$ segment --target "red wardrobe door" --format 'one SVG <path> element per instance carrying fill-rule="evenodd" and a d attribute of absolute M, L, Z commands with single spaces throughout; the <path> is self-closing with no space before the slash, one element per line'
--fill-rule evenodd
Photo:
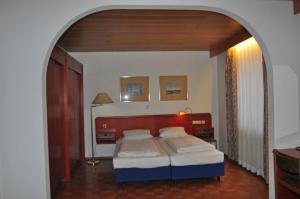
<path fill-rule="evenodd" d="M 51 55 L 51 58 L 48 65 L 46 85 L 47 93 L 47 105 L 48 127 L 49 168 L 50 168 L 51 193 L 53 194 L 57 186 L 60 181 L 71 181 L 71 170 L 79 160 L 84 160 L 84 145 L 83 122 L 83 108 L 82 75 L 82 64 L 81 64 L 58 47 L 55 47 Z"/>
<path fill-rule="evenodd" d="M 56 189 L 57 184 L 64 176 L 64 156 L 63 152 L 64 148 L 64 108 L 63 95 L 64 91 L 63 86 L 63 66 L 56 62 L 51 59 L 49 61 L 47 75 L 46 83 L 47 91 L 46 90 L 47 98 L 47 106 L 48 128 L 48 136 L 49 158 L 50 175 L 51 189 L 51 193 Z"/>
<path fill-rule="evenodd" d="M 78 73 L 70 69 L 69 68 L 67 73 L 68 75 L 67 79 L 68 83 L 68 111 L 69 139 L 69 149 L 71 165 L 72 169 L 80 159 L 80 147 L 81 115 L 81 93 L 80 95 L 81 89 L 81 74 Z"/>

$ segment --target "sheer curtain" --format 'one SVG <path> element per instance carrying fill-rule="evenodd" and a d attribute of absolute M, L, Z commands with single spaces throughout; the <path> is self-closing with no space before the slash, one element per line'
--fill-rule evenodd
<path fill-rule="evenodd" d="M 237 102 L 238 129 L 239 133 L 238 138 L 238 163 L 255 174 L 264 176 L 264 93 L 263 70 L 263 63 L 261 50 L 254 38 L 251 38 L 239 44 L 235 47 L 237 72 Z"/>

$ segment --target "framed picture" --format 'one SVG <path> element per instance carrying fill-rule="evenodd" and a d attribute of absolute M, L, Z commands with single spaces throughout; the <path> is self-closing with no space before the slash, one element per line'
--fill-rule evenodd
<path fill-rule="evenodd" d="M 160 87 L 160 99 L 161 101 L 178 100 L 187 100 L 187 76 L 161 76 L 159 77 Z"/>
<path fill-rule="evenodd" d="M 124 76 L 125 77 L 120 77 L 120 86 L 121 90 L 120 93 L 120 97 L 122 102 L 128 102 L 145 101 L 149 101 L 149 77 L 147 76 L 126 77 Z"/>

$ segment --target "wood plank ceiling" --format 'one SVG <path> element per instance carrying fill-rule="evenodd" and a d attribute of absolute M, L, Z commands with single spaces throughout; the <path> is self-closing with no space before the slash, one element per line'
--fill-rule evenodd
<path fill-rule="evenodd" d="M 95 52 L 128 51 L 209 51 L 214 55 L 227 48 L 251 36 L 244 27 L 234 20 L 224 15 L 213 12 L 205 11 L 160 10 L 111 10 L 92 14 L 80 20 L 71 26 L 63 35 L 57 43 L 69 52 Z"/>

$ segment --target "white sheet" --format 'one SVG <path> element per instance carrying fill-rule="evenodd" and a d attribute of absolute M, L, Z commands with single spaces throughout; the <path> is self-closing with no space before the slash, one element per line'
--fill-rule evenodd
<path fill-rule="evenodd" d="M 200 139 L 190 135 L 188 135 L 186 136 L 174 138 L 165 138 L 165 142 L 175 151 L 178 153 L 194 152 L 198 152 L 214 150 L 215 148 L 215 146 L 204 141 Z"/>
<path fill-rule="evenodd" d="M 153 168 L 158 167 L 169 166 L 170 165 L 170 161 L 167 153 L 163 150 L 162 146 L 158 143 L 158 138 L 152 138 L 153 142 L 157 148 L 159 152 L 159 156 L 147 157 L 118 157 L 118 154 L 122 139 L 118 141 L 117 142 L 113 159 L 113 165 L 114 169 L 125 168 Z"/>
<path fill-rule="evenodd" d="M 174 150 L 165 142 L 165 138 L 161 138 L 160 137 L 159 142 L 163 149 L 168 153 L 170 160 L 171 166 L 177 166 L 198 165 L 202 165 L 220 163 L 224 162 L 224 156 L 223 152 L 216 150 L 216 149 L 208 151 L 202 152 L 196 152 L 178 153 Z"/>
<path fill-rule="evenodd" d="M 157 156 L 160 154 L 156 146 L 153 141 L 153 139 L 133 140 L 122 139 L 121 145 L 120 146 L 120 150 L 118 154 L 119 157 L 148 157 Z"/>

